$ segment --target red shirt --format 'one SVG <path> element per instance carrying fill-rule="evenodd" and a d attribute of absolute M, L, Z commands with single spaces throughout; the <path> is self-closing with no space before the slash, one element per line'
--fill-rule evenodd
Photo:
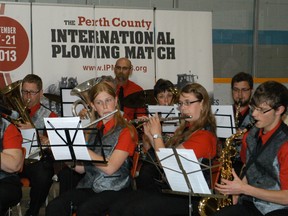
<path fill-rule="evenodd" d="M 186 149 L 193 149 L 195 154 L 197 158 L 211 158 L 215 157 L 216 153 L 216 149 L 217 141 L 216 136 L 211 133 L 210 131 L 204 130 L 198 130 L 192 134 L 188 140 L 183 143 L 183 147 Z"/>
<path fill-rule="evenodd" d="M 124 106 L 124 113 L 123 117 L 127 119 L 129 122 L 129 120 L 133 120 L 135 117 L 134 118 L 134 113 L 136 113 L 138 117 L 139 116 L 141 116 L 145 115 L 146 111 L 145 108 L 131 108 Z M 123 89 L 124 97 L 128 97 L 127 96 L 136 92 L 144 90 L 140 87 L 140 86 L 133 82 L 129 80 L 128 80 L 126 84 L 124 85 L 122 85 Z M 117 85 L 117 87 L 116 94 L 119 95 L 120 85 Z M 138 114 L 137 113 L 139 113 L 139 115 Z"/>
<path fill-rule="evenodd" d="M 118 143 L 116 145 L 115 149 L 116 149 L 128 152 L 129 154 L 129 156 L 133 156 L 135 150 L 138 137 L 137 136 L 136 131 L 134 131 L 135 136 L 133 140 L 129 130 L 128 128 L 124 128 L 121 132 L 118 139 Z M 103 132 L 104 135 L 108 133 L 113 127 L 115 125 L 115 121 L 113 117 L 112 119 L 108 121 L 105 125 Z M 101 128 L 101 127 L 103 123 L 102 120 L 97 126 L 97 128 Z"/>
<path fill-rule="evenodd" d="M 288 190 L 288 156 L 287 158 L 288 152 L 288 142 L 285 142 L 280 148 L 277 155 L 280 167 L 280 175 L 281 189 L 284 190 Z M 280 121 L 276 127 L 270 131 L 265 134 L 263 134 L 263 129 L 260 129 L 259 136 L 261 136 L 263 146 L 264 145 L 265 145 L 270 137 L 272 136 L 279 127 L 281 125 L 282 121 Z M 245 134 L 242 141 L 242 146 L 240 154 L 242 162 L 245 163 L 246 163 L 246 156 L 247 146 L 246 139 L 248 135 L 249 132 Z"/>
<path fill-rule="evenodd" d="M 23 140 L 22 136 L 20 132 L 17 128 L 17 127 L 12 124 L 10 124 L 7 128 L 4 133 L 3 140 L 3 149 L 20 149 L 22 148 L 22 144 Z"/>

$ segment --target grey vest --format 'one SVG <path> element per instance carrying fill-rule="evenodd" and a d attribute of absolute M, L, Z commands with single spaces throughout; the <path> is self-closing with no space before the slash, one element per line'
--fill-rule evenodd
<path fill-rule="evenodd" d="M 255 127 L 251 129 L 248 135 L 246 140 L 249 144 L 247 147 L 247 159 L 246 163 L 249 164 L 249 159 L 253 158 L 254 162 L 248 168 L 246 172 L 246 177 L 248 181 L 249 185 L 269 190 L 281 190 L 280 185 L 279 166 L 279 162 L 277 156 L 280 148 L 288 139 L 288 128 L 283 122 L 275 133 L 270 138 L 265 145 L 264 149 L 261 150 L 257 157 L 256 156 L 255 148 L 256 148 L 258 139 L 259 129 Z M 273 203 L 258 199 L 254 197 L 250 197 L 245 195 L 242 195 L 239 200 L 240 204 L 242 200 L 249 200 L 253 202 L 258 210 L 264 215 L 272 211 L 279 209 L 288 208 L 288 206 Z"/>
<path fill-rule="evenodd" d="M 85 175 L 83 179 L 78 183 L 77 188 L 92 188 L 94 192 L 101 192 L 107 190 L 112 190 L 117 191 L 129 186 L 130 184 L 130 174 L 131 162 L 129 156 L 119 169 L 112 175 L 107 175 L 101 170 L 96 167 L 91 163 L 85 163 Z M 102 136 L 102 143 L 104 147 L 104 151 L 105 157 L 109 158 L 113 152 L 115 147 L 118 142 L 119 136 L 123 128 L 117 126 L 111 134 Z M 93 145 L 95 138 L 95 133 L 88 140 L 89 145 Z M 101 155 L 101 149 L 98 145 L 97 147 L 93 148 L 94 152 Z M 99 145 L 99 142 L 96 143 Z"/>
<path fill-rule="evenodd" d="M 5 131 L 10 124 L 10 122 L 9 122 L 5 119 L 4 118 L 0 118 L 0 152 L 4 151 L 3 150 L 3 138 Z M 17 175 L 14 173 L 9 173 L 2 170 L 0 170 L 0 179 L 3 179 L 7 177 Z"/>
<path fill-rule="evenodd" d="M 31 119 L 34 124 L 36 128 L 41 129 L 43 128 L 44 130 L 45 126 L 44 119 L 42 118 L 47 117 L 49 117 L 51 113 L 51 111 L 46 107 L 41 104 L 40 108 L 37 110 L 35 114 Z"/>

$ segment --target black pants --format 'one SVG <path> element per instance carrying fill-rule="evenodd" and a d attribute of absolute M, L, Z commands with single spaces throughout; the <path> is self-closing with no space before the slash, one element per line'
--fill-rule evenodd
<path fill-rule="evenodd" d="M 189 197 L 185 195 L 181 195 L 169 194 L 152 191 L 144 191 L 138 190 L 136 191 L 132 191 L 123 195 L 122 194 L 120 199 L 115 203 L 110 205 L 109 212 L 109 216 L 170 216 L 174 215 L 181 216 L 179 215 L 188 216 L 191 209 L 193 215 L 198 215 L 198 202 L 200 198 L 192 197 L 192 209 L 189 208 Z"/>
<path fill-rule="evenodd" d="M 52 184 L 52 178 L 54 174 L 53 162 L 51 161 L 43 161 L 41 160 L 36 162 L 24 165 L 24 168 L 22 173 L 20 173 L 20 177 L 24 177 L 29 179 L 31 188 L 30 191 L 30 202 L 29 207 L 26 213 L 26 215 L 30 215 L 37 216 L 42 205 L 45 201 L 49 192 L 50 188 Z"/>
<path fill-rule="evenodd" d="M 18 202 L 19 203 L 22 197 L 22 192 L 21 185 L 19 177 L 15 175 L 15 176 L 8 177 L 0 180 L 0 216 L 5 215 L 9 207 L 15 206 Z"/>
<path fill-rule="evenodd" d="M 79 181 L 83 178 L 85 174 L 80 174 L 71 169 L 67 166 L 60 170 L 58 174 L 57 174 L 59 182 L 59 195 L 60 195 L 72 189 L 76 188 L 77 185 Z"/>
<path fill-rule="evenodd" d="M 66 192 L 50 202 L 46 209 L 46 216 L 68 216 L 71 214 L 72 206 L 78 216 L 105 216 L 108 210 L 109 206 L 113 203 L 117 201 L 121 198 L 120 194 L 125 191 L 131 189 L 124 189 L 121 191 L 104 191 L 100 193 L 96 193 L 91 189 L 73 189 Z"/>
<path fill-rule="evenodd" d="M 212 216 L 244 216 L 242 215 L 249 216 L 264 216 L 255 206 L 252 202 L 246 202 L 244 200 L 243 204 L 239 204 L 226 207 L 217 212 Z M 281 210 L 275 210 L 264 215 L 266 216 L 284 216 L 288 215 L 288 209 L 283 209 Z"/>

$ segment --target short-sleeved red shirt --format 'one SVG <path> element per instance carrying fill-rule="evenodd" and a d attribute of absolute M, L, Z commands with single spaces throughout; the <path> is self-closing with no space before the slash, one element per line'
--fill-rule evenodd
<path fill-rule="evenodd" d="M 217 138 L 214 134 L 207 130 L 198 130 L 192 134 L 188 140 L 183 143 L 183 147 L 186 149 L 193 149 L 195 154 L 197 158 L 211 158 L 215 157 L 216 153 Z"/>
<path fill-rule="evenodd" d="M 10 124 L 7 128 L 4 133 L 3 140 L 3 149 L 21 149 L 23 140 L 22 136 L 20 132 L 16 126 L 12 124 Z"/>
<path fill-rule="evenodd" d="M 135 135 L 134 140 L 133 140 L 129 130 L 128 128 L 124 128 L 120 133 L 118 140 L 118 142 L 115 148 L 116 149 L 125 151 L 129 153 L 129 156 L 133 156 L 135 150 L 138 137 L 137 136 L 136 132 L 135 130 Z M 115 122 L 114 118 L 110 119 L 105 125 L 103 132 L 104 135 L 108 133 L 112 128 L 114 126 Z M 101 128 L 103 122 L 100 122 L 97 126 L 97 128 Z"/>

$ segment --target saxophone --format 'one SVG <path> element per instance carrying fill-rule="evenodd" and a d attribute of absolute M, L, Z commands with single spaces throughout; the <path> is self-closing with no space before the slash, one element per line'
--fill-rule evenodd
<path fill-rule="evenodd" d="M 232 169 L 232 160 L 231 158 L 236 155 L 236 149 L 233 145 L 233 141 L 237 138 L 241 136 L 254 126 L 255 122 L 256 121 L 253 121 L 243 130 L 236 133 L 227 138 L 219 160 L 220 164 L 222 165 L 220 171 L 220 178 L 222 179 L 233 180 Z M 225 196 L 225 198 L 206 197 L 200 200 L 198 207 L 198 211 L 201 216 L 208 216 L 219 210 L 224 207 L 232 205 L 232 201 L 231 196 Z"/>
<path fill-rule="evenodd" d="M 240 98 L 239 100 L 236 107 L 235 120 L 235 125 L 236 129 L 240 126 L 239 123 L 239 118 L 240 110 L 242 102 Z"/>

